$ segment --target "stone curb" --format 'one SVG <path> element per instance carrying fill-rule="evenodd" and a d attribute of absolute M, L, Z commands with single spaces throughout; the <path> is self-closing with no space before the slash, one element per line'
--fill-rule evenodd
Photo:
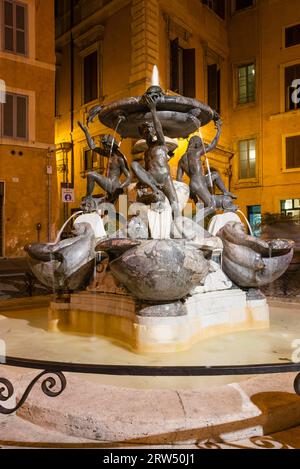
<path fill-rule="evenodd" d="M 254 377 L 238 384 L 224 385 L 217 388 L 198 390 L 141 390 L 102 385 L 89 381 L 87 376 L 66 374 L 68 385 L 63 394 L 55 398 L 46 397 L 37 384 L 25 405 L 18 411 L 18 415 L 30 422 L 55 432 L 77 438 L 107 443 L 148 444 L 191 444 L 211 438 L 220 438 L 224 441 L 236 441 L 282 431 L 300 424 L 300 398 L 294 394 L 293 387 L 294 374 L 285 374 Z M 29 371 L 20 378 L 20 371 L 5 369 L 4 376 L 14 380 L 18 376 L 16 391 L 18 399 L 32 377 L 36 376 L 36 372 Z"/>

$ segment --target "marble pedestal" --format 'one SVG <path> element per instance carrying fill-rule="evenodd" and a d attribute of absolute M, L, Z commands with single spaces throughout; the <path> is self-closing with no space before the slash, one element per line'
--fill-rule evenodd
<path fill-rule="evenodd" d="M 131 296 L 124 294 L 91 292 L 91 291 L 72 294 L 70 304 L 52 303 L 52 315 L 55 325 L 59 327 L 60 310 L 64 310 L 64 314 L 69 314 L 68 320 L 73 322 L 73 326 L 78 328 L 78 332 L 88 332 L 89 324 L 82 312 L 96 313 L 96 331 L 94 322 L 93 334 L 105 335 L 111 338 L 119 340 L 122 344 L 138 353 L 156 353 L 173 352 L 187 350 L 194 344 L 201 340 L 227 333 L 265 328 L 269 328 L 269 308 L 265 299 L 247 301 L 245 292 L 238 289 L 196 294 L 189 298 L 183 303 L 179 302 L 171 305 L 165 305 L 161 308 L 138 304 Z"/>

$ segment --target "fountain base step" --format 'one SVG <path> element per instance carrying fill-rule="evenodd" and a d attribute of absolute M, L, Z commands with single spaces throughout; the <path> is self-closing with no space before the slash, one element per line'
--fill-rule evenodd
<path fill-rule="evenodd" d="M 246 293 L 238 289 L 194 294 L 185 301 L 161 305 L 141 305 L 131 295 L 87 291 L 71 295 L 70 304 L 65 304 L 53 302 L 51 306 L 52 316 L 50 323 L 50 328 L 57 329 L 62 309 L 74 327 L 78 326 L 78 331 L 89 333 L 91 325 L 86 323 L 80 311 L 87 311 L 99 313 L 97 324 L 93 324 L 93 334 L 105 335 L 117 340 L 137 353 L 160 353 L 175 352 L 187 350 L 194 344 L 201 340 L 227 333 L 242 331 L 269 328 L 269 309 L 266 299 L 247 300 Z"/>
<path fill-rule="evenodd" d="M 0 445 L 16 442 L 29 441 L 36 446 L 36 442 L 55 443 L 75 443 L 80 439 L 82 444 L 99 442 L 111 446 L 122 443 L 125 445 L 194 445 L 207 440 L 230 442 L 237 442 L 242 440 L 285 431 L 300 425 L 300 405 L 299 398 L 293 394 L 293 384 L 294 374 L 278 374 L 270 376 L 259 376 L 237 383 L 204 389 L 187 390 L 181 389 L 158 390 L 126 388 L 121 385 L 113 386 L 93 382 L 92 377 L 73 374 L 66 374 L 68 385 L 63 393 L 54 400 L 43 394 L 39 386 L 34 387 L 26 402 L 18 411 L 17 416 L 7 416 L 0 424 Z M 16 383 L 16 396 L 18 401 L 32 377 L 36 376 L 36 372 L 31 370 L 22 371 L 4 367 L 4 378 Z"/>

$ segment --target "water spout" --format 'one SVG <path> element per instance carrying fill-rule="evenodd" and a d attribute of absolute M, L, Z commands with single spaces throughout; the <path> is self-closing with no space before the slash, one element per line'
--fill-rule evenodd
<path fill-rule="evenodd" d="M 158 86 L 159 88 L 160 84 L 159 74 L 158 67 L 156 65 L 154 65 L 152 74 L 152 78 L 151 82 L 152 86 Z"/>
<path fill-rule="evenodd" d="M 74 218 L 82 214 L 83 212 L 84 211 L 79 211 L 71 215 L 68 219 L 63 225 L 59 231 L 57 235 L 56 240 L 55 239 L 54 243 L 50 243 L 50 245 L 54 245 L 58 243 L 60 240 L 62 234 L 64 230 L 69 222 L 70 221 Z"/>
<path fill-rule="evenodd" d="M 248 219 L 243 212 L 240 209 L 236 211 L 241 214 L 245 220 L 249 229 L 249 231 L 252 237 L 253 236 L 254 236 L 252 228 Z"/>
<path fill-rule="evenodd" d="M 118 120 L 114 130 L 113 136 L 110 148 L 109 158 L 107 166 L 106 176 L 108 179 L 109 175 L 109 171 L 110 167 L 109 163 L 111 159 L 113 150 L 113 147 L 116 142 L 116 136 L 118 129 L 120 125 L 125 119 L 125 117 L 121 115 L 118 118 Z M 120 148 L 120 143 L 119 146 Z"/>
<path fill-rule="evenodd" d="M 208 173 L 209 177 L 209 180 L 210 186 L 213 192 L 213 184 L 211 172 L 209 161 L 206 150 L 206 148 L 201 131 L 199 128 L 199 134 L 202 144 L 202 145 L 204 152 L 206 163 Z"/>

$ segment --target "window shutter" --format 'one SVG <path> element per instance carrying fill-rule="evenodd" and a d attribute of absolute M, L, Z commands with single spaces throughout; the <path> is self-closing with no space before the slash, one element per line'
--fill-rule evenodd
<path fill-rule="evenodd" d="M 171 73 L 170 80 L 170 86 L 171 90 L 175 92 L 179 92 L 179 42 L 178 38 L 174 39 L 176 40 L 170 41 L 170 63 L 170 75 Z"/>
<path fill-rule="evenodd" d="M 294 80 L 299 78 L 300 76 L 300 64 L 292 66 L 286 67 L 285 72 L 285 79 L 286 101 L 286 111 L 292 110 L 295 109 L 300 108 L 300 103 L 294 103 L 292 99 L 292 95 L 295 90 L 295 89 L 291 87 L 292 83 Z"/>
<path fill-rule="evenodd" d="M 19 138 L 26 139 L 27 137 L 27 97 L 25 96 L 16 96 L 16 137 Z"/>
<path fill-rule="evenodd" d="M 13 9 L 13 5 L 11 2 L 5 1 L 4 4 L 4 50 L 11 52 L 15 51 L 14 50 L 14 32 Z"/>
<path fill-rule="evenodd" d="M 26 24 L 26 12 L 25 7 L 18 4 L 17 3 L 15 7 L 16 9 L 15 13 L 16 19 L 16 52 L 20 54 L 25 55 L 26 51 L 26 30 L 25 32 Z"/>
<path fill-rule="evenodd" d="M 287 169 L 298 168 L 300 167 L 300 136 L 296 136 L 292 137 L 288 137 L 286 140 L 286 167 Z"/>
<path fill-rule="evenodd" d="M 88 149 L 86 150 L 84 150 L 84 169 L 85 171 L 89 171 L 93 169 L 93 154 L 92 150 Z"/>
<path fill-rule="evenodd" d="M 295 45 L 300 44 L 300 24 L 294 26 L 286 28 L 285 33 L 285 47 L 287 47 L 287 48 Z"/>
<path fill-rule="evenodd" d="M 225 0 L 216 0 L 215 5 L 215 11 L 218 15 L 219 16 L 223 19 L 225 19 Z"/>
<path fill-rule="evenodd" d="M 219 68 L 217 71 L 217 105 L 215 109 L 220 115 L 221 112 L 221 71 Z"/>
<path fill-rule="evenodd" d="M 210 107 L 220 113 L 221 90 L 221 72 L 218 68 L 218 64 L 211 64 L 213 65 L 208 65 L 207 69 L 208 89 L 208 103 Z"/>
<path fill-rule="evenodd" d="M 253 0 L 236 0 L 235 9 L 237 11 L 251 7 L 253 4 Z"/>
<path fill-rule="evenodd" d="M 10 93 L 6 93 L 6 102 L 3 106 L 2 117 L 3 115 L 2 131 L 4 137 L 26 139 L 28 138 L 28 97 L 14 94 Z"/>
<path fill-rule="evenodd" d="M 208 104 L 212 109 L 217 110 L 218 104 L 218 90 L 217 92 L 218 84 L 218 75 L 217 64 L 211 64 L 213 65 L 208 65 L 207 69 L 208 89 Z"/>
<path fill-rule="evenodd" d="M 88 103 L 97 99 L 98 97 L 98 54 L 96 50 L 94 52 L 84 57 L 84 61 L 83 65 L 84 69 L 84 104 Z"/>
<path fill-rule="evenodd" d="M 4 50 L 10 52 L 14 52 L 19 54 L 26 55 L 26 46 L 27 24 L 27 6 L 21 4 L 14 1 L 4 0 Z"/>
<path fill-rule="evenodd" d="M 14 135 L 14 121 L 13 117 L 14 113 L 14 102 L 13 95 L 7 93 L 6 96 L 6 102 L 3 106 L 3 135 L 7 137 L 13 137 Z"/>
<path fill-rule="evenodd" d="M 196 72 L 195 55 L 195 49 L 183 49 L 183 77 L 184 95 L 191 98 L 195 98 L 196 92 L 196 87 L 195 76 Z"/>

